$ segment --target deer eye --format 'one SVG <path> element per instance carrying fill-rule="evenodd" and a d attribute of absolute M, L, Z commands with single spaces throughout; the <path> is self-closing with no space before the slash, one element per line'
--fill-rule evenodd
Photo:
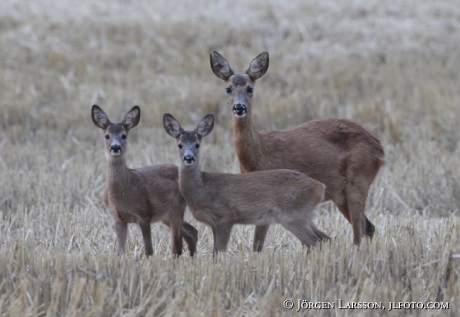
<path fill-rule="evenodd" d="M 229 87 L 227 87 L 226 90 L 227 94 L 231 94 L 232 93 L 232 89 Z"/>
<path fill-rule="evenodd" d="M 252 87 L 248 87 L 247 89 L 247 93 L 252 94 L 254 89 Z"/>
<path fill-rule="evenodd" d="M 124 134 L 122 136 L 123 141 L 124 140 L 125 140 L 127 136 Z"/>
<path fill-rule="evenodd" d="M 105 139 L 108 140 L 110 139 L 110 136 L 109 135 L 105 135 Z"/>
<path fill-rule="evenodd" d="M 179 144 L 178 147 L 180 149 L 184 148 L 183 147 L 182 144 Z"/>
<path fill-rule="evenodd" d="M 198 149 L 200 146 L 200 144 L 196 144 L 195 147 L 196 148 Z"/>

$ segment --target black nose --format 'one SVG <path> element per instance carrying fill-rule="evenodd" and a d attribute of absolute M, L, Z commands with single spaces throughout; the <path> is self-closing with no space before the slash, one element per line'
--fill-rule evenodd
<path fill-rule="evenodd" d="M 111 145 L 110 150 L 114 152 L 120 152 L 121 150 L 121 146 L 119 145 Z"/>
<path fill-rule="evenodd" d="M 183 161 L 186 163 L 193 163 L 194 161 L 194 157 L 191 155 L 186 155 L 185 157 L 184 155 Z"/>
<path fill-rule="evenodd" d="M 233 113 L 236 115 L 240 116 L 245 115 L 247 111 L 247 107 L 243 104 L 238 103 L 233 106 Z"/>

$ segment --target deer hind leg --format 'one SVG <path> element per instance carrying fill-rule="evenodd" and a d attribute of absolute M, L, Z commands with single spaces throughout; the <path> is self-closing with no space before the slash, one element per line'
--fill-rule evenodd
<path fill-rule="evenodd" d="M 253 251 L 256 252 L 261 252 L 263 248 L 265 239 L 269 228 L 269 225 L 256 225 L 254 234 L 253 247 Z"/>
<path fill-rule="evenodd" d="M 348 209 L 350 213 L 350 217 L 354 232 L 354 243 L 359 244 L 363 235 L 373 237 L 375 231 L 375 227 L 367 218 L 364 213 L 365 211 L 365 206 L 369 188 L 374 180 L 379 168 L 383 161 L 380 157 L 371 157 L 365 153 L 369 153 L 368 149 L 362 146 L 357 146 L 355 149 L 355 155 L 349 160 L 346 175 L 347 183 L 345 187 L 345 194 L 348 205 Z"/>
<path fill-rule="evenodd" d="M 348 210 L 350 211 L 351 225 L 352 223 L 354 238 L 353 240 L 355 245 L 359 245 L 361 243 L 362 237 L 367 231 L 366 218 L 364 212 L 367 195 L 367 191 L 354 185 L 349 183 L 347 184 L 345 189 L 347 197 Z"/>
<path fill-rule="evenodd" d="M 116 220 L 115 225 L 115 230 L 117 238 L 118 244 L 118 254 L 124 254 L 125 252 L 126 247 L 126 243 L 128 227 L 127 223 L 121 222 L 120 220 Z"/>
<path fill-rule="evenodd" d="M 174 256 L 179 257 L 182 253 L 183 248 L 182 233 L 182 223 L 178 222 L 180 223 L 173 222 L 170 228 L 171 230 L 171 252 Z"/>
<path fill-rule="evenodd" d="M 190 252 L 190 256 L 194 256 L 196 252 L 196 247 L 198 239 L 198 231 L 195 227 L 188 223 L 188 222 L 184 221 L 182 227 L 182 235 L 188 246 L 189 252 Z"/>
<path fill-rule="evenodd" d="M 153 253 L 152 241 L 151 236 L 151 232 L 150 219 L 143 219 L 138 221 L 142 234 L 144 242 L 146 256 L 151 256 Z"/>
<path fill-rule="evenodd" d="M 170 232 L 171 236 L 170 239 L 171 249 L 171 253 L 175 256 L 180 256 L 182 253 L 183 246 L 182 241 L 182 223 L 179 221 L 162 220 L 162 222 L 170 228 Z"/>
<path fill-rule="evenodd" d="M 311 224 L 311 227 L 314 233 L 322 240 L 330 240 L 330 237 L 325 233 L 320 230 L 313 224 Z"/>
<path fill-rule="evenodd" d="M 352 225 L 352 221 L 350 216 L 349 205 L 347 198 L 346 190 L 344 190 L 343 195 L 341 194 L 337 199 L 336 197 L 333 201 L 336 206 L 339 210 Z M 365 229 L 363 233 L 364 235 L 369 237 L 372 238 L 374 234 L 375 230 L 375 226 L 371 223 L 365 215 L 364 214 L 365 225 Z M 362 212 L 364 213 L 364 206 Z M 355 209 L 350 209 L 353 210 Z"/>
<path fill-rule="evenodd" d="M 372 239 L 374 235 L 375 231 L 375 227 L 368 219 L 366 215 L 365 217 L 365 230 L 364 235 L 367 236 Z"/>
<path fill-rule="evenodd" d="M 326 236 L 324 238 L 329 238 L 328 236 L 320 231 L 307 219 L 300 219 L 293 219 L 285 220 L 281 219 L 280 224 L 286 229 L 291 232 L 301 241 L 302 245 L 309 247 L 314 245 L 318 242 L 320 242 L 323 238 L 322 236 Z M 317 232 L 322 234 L 321 236 L 317 234 Z"/>
<path fill-rule="evenodd" d="M 345 189 L 341 194 L 335 197 L 334 197 L 333 201 L 336 206 L 349 223 L 351 223 L 350 214 L 348 208 L 346 197 L 346 194 Z"/>

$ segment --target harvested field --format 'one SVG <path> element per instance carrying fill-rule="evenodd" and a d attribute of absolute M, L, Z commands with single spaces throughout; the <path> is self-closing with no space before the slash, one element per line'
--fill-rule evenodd
<path fill-rule="evenodd" d="M 456 316 L 460 306 L 460 6 L 458 1 L 314 1 L 177 1 L 32 1 L 4 0 L 0 5 L 0 228 L 0 316 L 289 316 L 303 315 L 336 316 Z M 387 164 L 381 169 L 370 190 L 365 213 L 377 228 L 373 241 L 365 238 L 359 250 L 352 246 L 352 228 L 331 202 L 322 203 L 316 211 L 316 225 L 333 240 L 307 252 L 296 238 L 280 226 L 271 226 L 263 253 L 252 253 L 253 226 L 235 226 L 227 251 L 212 264 L 212 231 L 186 212 L 186 217 L 199 231 L 197 258 L 171 259 L 168 228 L 160 223 L 152 225 L 154 256 L 146 259 L 139 227 L 130 224 L 126 256 L 117 256 L 112 217 L 107 214 L 102 200 L 106 166 L 101 133 L 90 120 L 91 105 L 100 105 L 112 119 L 120 121 L 133 105 L 141 106 L 141 122 L 131 133 L 127 164 L 133 168 L 153 164 L 179 162 L 174 142 L 162 128 L 163 113 L 170 112 L 187 128 L 192 128 L 206 113 L 214 113 L 217 121 L 213 133 L 203 141 L 201 159 L 203 171 L 239 173 L 239 166 L 231 136 L 231 113 L 226 104 L 225 85 L 210 71 L 209 54 L 213 49 L 221 53 L 238 73 L 246 70 L 251 60 L 264 50 L 270 53 L 269 72 L 257 82 L 254 94 L 254 119 L 258 129 L 287 129 L 314 118 L 339 117 L 356 121 L 381 139 L 385 148 Z M 449 309 L 389 309 L 400 302 L 449 304 Z M 343 309 L 352 302 L 381 304 L 385 309 Z M 299 303 L 330 303 L 335 307 L 297 310 Z M 282 306 L 285 299 L 292 299 L 294 306 L 290 311 Z"/>

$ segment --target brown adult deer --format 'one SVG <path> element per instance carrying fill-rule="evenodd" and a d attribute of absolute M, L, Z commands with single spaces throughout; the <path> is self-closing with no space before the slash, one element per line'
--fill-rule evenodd
<path fill-rule="evenodd" d="M 199 152 L 201 140 L 212 131 L 214 123 L 214 116 L 210 113 L 202 119 L 194 131 L 184 131 L 179 122 L 171 114 L 164 114 L 164 126 L 167 133 L 176 139 L 179 151 L 180 162 L 179 173 L 179 187 L 194 217 L 212 228 L 214 243 L 213 256 L 219 251 L 226 250 L 233 224 L 249 224 L 266 225 L 278 223 L 291 232 L 300 240 L 303 245 L 310 246 L 323 239 L 330 239 L 327 235 L 316 228 L 312 220 L 314 207 L 324 199 L 325 185 L 299 172 L 285 169 L 265 171 L 243 174 L 208 173 L 201 171 L 199 159 Z"/>
<path fill-rule="evenodd" d="M 188 245 L 191 257 L 196 252 L 197 234 L 197 229 L 183 220 L 186 203 L 180 192 L 178 185 L 178 168 L 174 165 L 167 164 L 148 166 L 137 169 L 127 168 L 125 155 L 128 147 L 128 132 L 140 122 L 140 108 L 136 106 L 126 113 L 122 123 L 111 123 L 105 112 L 95 104 L 92 108 L 92 121 L 99 128 L 103 130 L 105 141 L 105 155 L 108 161 L 107 170 L 106 186 L 104 196 L 104 202 L 109 212 L 115 220 L 115 227 L 118 243 L 118 254 L 124 254 L 128 227 L 128 223 L 136 223 L 140 226 L 145 246 L 145 253 L 148 257 L 153 254 L 151 235 L 151 223 L 161 221 L 171 229 L 171 253 L 177 256 L 182 254 L 182 236 Z"/>
<path fill-rule="evenodd" d="M 269 56 L 267 52 L 261 53 L 253 60 L 245 73 L 234 73 L 226 59 L 215 51 L 210 54 L 211 67 L 215 75 L 225 81 L 228 104 L 233 113 L 233 138 L 242 173 L 283 168 L 300 171 L 325 184 L 326 188 L 325 200 L 332 200 L 344 216 L 352 225 L 354 237 L 354 244 L 359 245 L 364 234 L 372 238 L 375 228 L 364 214 L 366 200 L 369 188 L 380 168 L 384 163 L 384 150 L 379 140 L 359 125 L 349 120 L 332 118 L 309 121 L 291 130 L 255 131 L 252 115 L 252 102 L 255 82 L 265 74 L 269 65 Z M 254 251 L 262 250 L 269 225 L 257 225 L 254 237 Z"/>

